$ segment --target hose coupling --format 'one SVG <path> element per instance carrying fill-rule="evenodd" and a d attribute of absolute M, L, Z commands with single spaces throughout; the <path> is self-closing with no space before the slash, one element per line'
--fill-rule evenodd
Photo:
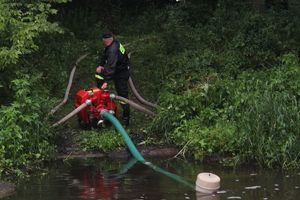
<path fill-rule="evenodd" d="M 108 112 L 108 110 L 104 109 L 102 109 L 100 113 L 101 117 L 105 112 Z"/>
<path fill-rule="evenodd" d="M 92 101 L 89 99 L 88 98 L 85 102 L 85 104 L 89 106 L 92 105 Z"/>
<path fill-rule="evenodd" d="M 116 97 L 116 95 L 114 94 L 110 94 L 110 99 L 115 99 Z"/>

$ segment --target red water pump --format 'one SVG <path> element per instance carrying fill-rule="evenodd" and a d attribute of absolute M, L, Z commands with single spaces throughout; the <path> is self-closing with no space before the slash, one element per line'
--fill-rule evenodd
<path fill-rule="evenodd" d="M 106 110 L 117 116 L 118 113 L 117 106 L 116 102 L 111 98 L 111 94 L 107 91 L 106 90 L 101 88 L 93 87 L 93 88 L 86 90 L 79 90 L 76 94 L 76 98 L 75 107 L 77 108 L 88 100 L 90 100 L 91 104 L 83 109 L 78 113 L 78 117 L 80 124 L 87 126 L 96 126 L 100 123 L 104 122 L 104 121 L 100 115 L 101 111 Z"/>

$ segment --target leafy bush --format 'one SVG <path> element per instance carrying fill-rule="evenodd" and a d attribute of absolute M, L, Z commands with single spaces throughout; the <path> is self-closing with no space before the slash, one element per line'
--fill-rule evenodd
<path fill-rule="evenodd" d="M 31 76 L 24 74 L 20 74 L 18 79 L 12 80 L 12 87 L 15 92 L 15 100 L 10 105 L 1 107 L 0 110 L 0 124 L 1 128 L 0 133 L 0 145 L 1 149 L 0 154 L 1 159 L 0 164 L 0 171 L 7 170 L 13 170 L 19 168 L 25 168 L 31 165 L 40 163 L 41 161 L 48 160 L 53 155 L 54 147 L 49 141 L 51 141 L 51 133 L 47 124 L 45 121 L 45 115 L 47 112 L 49 103 L 49 99 L 42 98 L 35 89 L 35 85 L 39 80 L 38 76 Z"/>
<path fill-rule="evenodd" d="M 56 10 L 52 8 L 50 3 L 44 2 L 29 2 L 31 3 L 8 1 L 0 1 L 0 8 L 1 11 L 0 16 L 0 37 L 1 41 L 0 46 L 0 70 L 7 66 L 11 64 L 16 64 L 19 60 L 22 55 L 31 53 L 38 48 L 34 41 L 41 33 L 49 33 L 53 32 L 62 31 L 62 29 L 58 27 L 58 23 L 52 23 L 47 20 L 48 16 L 56 13 Z M 58 0 L 55 2 L 62 2 L 65 0 Z"/>
<path fill-rule="evenodd" d="M 297 123 L 300 110 L 298 106 L 300 85 L 300 70 L 298 57 L 291 52 L 278 58 L 280 65 L 271 69 L 257 71 L 249 70 L 242 72 L 234 79 L 228 76 L 209 70 L 199 69 L 205 73 L 198 74 L 199 68 L 192 64 L 196 58 L 190 58 L 186 68 L 177 70 L 168 76 L 169 83 L 165 85 L 160 97 L 160 104 L 162 108 L 152 123 L 151 130 L 170 143 L 174 143 L 184 148 L 198 159 L 213 152 L 223 155 L 230 155 L 235 158 L 235 162 L 249 162 L 254 160 L 264 166 L 270 167 L 279 166 L 289 168 L 298 166 L 296 153 L 298 148 L 296 142 L 299 135 L 297 126 L 288 126 L 289 121 Z M 282 134 L 276 135 L 279 130 L 291 133 L 288 137 Z M 284 123 L 275 121 L 285 117 Z M 262 144 L 260 139 L 264 140 L 264 150 Z M 268 143 L 262 138 L 268 138 Z M 214 142 L 219 140 L 219 146 Z M 269 125 L 275 123 L 281 125 Z M 247 144 L 251 139 L 252 143 Z"/>
<path fill-rule="evenodd" d="M 234 125 L 230 124 L 230 122 L 222 121 L 218 122 L 213 126 L 210 127 L 202 125 L 201 121 L 194 117 L 194 119 L 186 121 L 181 125 L 175 129 L 174 133 L 171 136 L 174 142 L 179 145 L 183 146 L 185 148 L 185 152 L 196 159 L 202 159 L 206 155 L 211 155 L 216 153 L 223 156 L 234 155 L 235 148 L 235 139 L 236 129 Z"/>

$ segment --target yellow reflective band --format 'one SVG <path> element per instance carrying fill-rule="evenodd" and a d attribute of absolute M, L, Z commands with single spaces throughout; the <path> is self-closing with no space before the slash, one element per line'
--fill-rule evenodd
<path fill-rule="evenodd" d="M 95 78 L 98 79 L 103 80 L 105 79 L 101 76 L 97 74 L 95 74 Z"/>
<path fill-rule="evenodd" d="M 123 104 L 127 104 L 125 102 L 121 101 L 119 101 L 119 103 L 125 105 Z"/>
<path fill-rule="evenodd" d="M 119 49 L 122 54 L 126 53 L 125 52 L 125 49 L 123 45 L 120 43 L 120 45 Z"/>

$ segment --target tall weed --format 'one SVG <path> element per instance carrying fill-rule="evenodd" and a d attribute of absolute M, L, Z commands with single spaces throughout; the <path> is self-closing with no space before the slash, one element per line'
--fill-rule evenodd
<path fill-rule="evenodd" d="M 268 90 L 257 98 L 248 99 L 248 106 L 243 109 L 243 114 L 238 122 L 238 136 L 237 134 L 239 150 L 239 154 L 246 162 L 254 161 L 264 166 L 271 167 L 277 166 L 286 167 L 295 167 L 299 166 L 300 162 L 292 163 L 296 160 L 298 160 L 300 146 L 298 142 L 300 135 L 300 109 L 299 104 L 295 96 L 286 92 L 280 92 Z"/>

